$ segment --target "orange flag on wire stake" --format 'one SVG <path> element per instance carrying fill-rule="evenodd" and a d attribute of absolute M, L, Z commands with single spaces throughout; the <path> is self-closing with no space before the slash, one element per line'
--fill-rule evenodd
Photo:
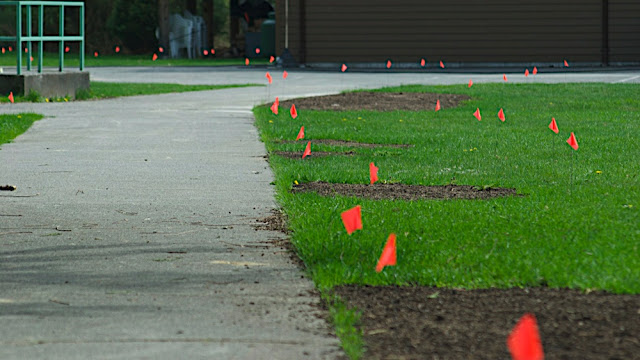
<path fill-rule="evenodd" d="M 374 162 L 372 162 L 369 164 L 370 176 L 370 183 L 373 184 L 377 181 L 378 181 L 378 172 L 379 168 L 375 166 Z"/>
<path fill-rule="evenodd" d="M 389 236 L 382 253 L 380 257 L 376 266 L 376 272 L 381 272 L 385 266 L 395 266 L 397 261 L 396 256 L 396 235 L 392 232 Z"/>
<path fill-rule="evenodd" d="M 567 61 L 568 60 L 564 60 L 564 65 L 565 67 L 569 67 L 569 65 Z"/>
<path fill-rule="evenodd" d="M 296 138 L 296 142 L 297 141 L 304 138 L 304 126 L 302 126 Z"/>
<path fill-rule="evenodd" d="M 163 47 L 159 47 L 158 49 L 160 53 L 163 53 L 164 52 L 164 48 Z"/>
<path fill-rule="evenodd" d="M 245 58 L 245 64 L 247 67 L 250 63 L 250 62 L 249 58 Z"/>
<path fill-rule="evenodd" d="M 579 147 L 575 136 L 573 132 L 572 131 L 568 140 L 567 138 L 567 143 L 575 150 L 577 151 Z"/>
<path fill-rule="evenodd" d="M 529 71 L 530 70 L 526 69 L 524 75 L 526 77 L 530 76 L 529 75 Z"/>
<path fill-rule="evenodd" d="M 276 115 L 278 115 L 279 99 L 277 96 L 276 99 L 272 105 L 271 107 L 271 111 Z"/>
<path fill-rule="evenodd" d="M 474 82 L 470 79 L 468 84 L 468 88 L 472 87 L 473 83 Z"/>
<path fill-rule="evenodd" d="M 65 52 L 67 53 L 71 50 L 70 49 L 67 45 L 65 48 Z"/>
<path fill-rule="evenodd" d="M 387 69 L 390 69 L 392 65 L 391 61 L 389 59 L 386 64 Z"/>
<path fill-rule="evenodd" d="M 479 108 L 477 108 L 477 109 L 474 113 L 473 115 L 477 118 L 478 121 L 481 121 L 481 116 Z"/>
<path fill-rule="evenodd" d="M 426 60 L 423 58 L 422 57 L 420 64 L 423 68 L 426 64 Z"/>
<path fill-rule="evenodd" d="M 212 55 L 215 55 L 215 50 L 213 47 L 210 51 L 211 56 Z"/>
<path fill-rule="evenodd" d="M 544 355 L 537 324 L 535 316 L 528 313 L 523 315 L 513 329 L 507 339 L 507 346 L 511 355 L 513 360 L 544 360 Z"/>
<path fill-rule="evenodd" d="M 444 69 L 445 67 L 444 63 L 442 62 L 444 61 L 440 61 L 440 67 Z"/>
<path fill-rule="evenodd" d="M 537 67 L 534 66 L 532 74 L 535 75 L 539 72 L 538 71 Z"/>
<path fill-rule="evenodd" d="M 283 79 L 286 79 L 288 77 L 288 73 L 285 69 L 283 72 L 283 76 L 282 74 Z"/>
<path fill-rule="evenodd" d="M 260 54 L 261 51 L 260 48 L 256 48 L 255 51 L 256 54 Z"/>
<path fill-rule="evenodd" d="M 354 207 L 341 213 L 341 217 L 346 230 L 349 235 L 358 230 L 363 228 L 361 217 L 361 207 L 362 206 L 358 205 Z"/>
<path fill-rule="evenodd" d="M 559 131 L 555 118 L 552 118 L 552 120 L 550 124 L 549 123 L 549 127 L 554 133 L 558 134 L 559 132 Z"/>
<path fill-rule="evenodd" d="M 271 63 L 273 63 L 275 60 L 274 56 L 270 56 L 269 61 Z"/>
<path fill-rule="evenodd" d="M 441 106 L 440 101 L 438 98 L 435 106 L 435 110 L 436 112 L 440 110 L 441 110 Z"/>
<path fill-rule="evenodd" d="M 115 52 L 118 53 L 120 52 L 120 47 L 118 46 L 115 47 Z"/>
<path fill-rule="evenodd" d="M 14 97 L 13 92 L 10 92 L 10 93 L 8 97 L 9 101 L 12 103 L 14 103 Z"/>
<path fill-rule="evenodd" d="M 268 81 L 268 84 L 272 84 L 272 80 L 273 81 L 272 77 L 269 72 L 266 72 L 265 78 L 266 77 Z"/>
<path fill-rule="evenodd" d="M 209 50 L 205 49 L 204 51 L 203 49 L 203 54 L 204 56 L 208 56 L 209 54 Z"/>
<path fill-rule="evenodd" d="M 295 105 L 296 104 L 292 104 L 292 106 L 290 110 L 291 117 L 294 119 L 298 116 L 297 111 Z"/>
<path fill-rule="evenodd" d="M 307 156 L 311 155 L 311 145 L 310 141 L 308 142 L 302 157 L 303 159 Z"/>
<path fill-rule="evenodd" d="M 154 53 L 152 57 L 152 61 L 156 61 L 158 58 L 157 54 Z"/>
<path fill-rule="evenodd" d="M 506 74 L 503 74 L 503 79 L 506 83 L 508 81 L 507 78 Z"/>
<path fill-rule="evenodd" d="M 96 59 L 99 55 L 100 54 L 96 51 L 95 53 L 94 51 L 94 57 L 96 57 Z"/>
<path fill-rule="evenodd" d="M 503 123 L 506 120 L 503 109 L 501 108 L 498 113 L 498 117 Z"/>
<path fill-rule="evenodd" d="M 346 64 L 342 64 L 341 71 L 344 72 L 348 69 L 347 68 Z"/>
<path fill-rule="evenodd" d="M 2 53 L 3 55 L 6 51 L 6 50 L 3 46 L 2 48 Z"/>

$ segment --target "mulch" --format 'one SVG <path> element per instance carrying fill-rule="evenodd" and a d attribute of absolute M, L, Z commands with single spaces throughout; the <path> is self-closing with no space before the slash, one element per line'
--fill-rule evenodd
<path fill-rule="evenodd" d="M 284 108 L 290 108 L 294 103 L 298 110 L 318 110 L 347 111 L 351 110 L 394 111 L 402 110 L 409 111 L 434 111 L 435 107 L 436 101 L 440 100 L 442 110 L 458 106 L 462 102 L 470 99 L 468 95 L 452 94 L 422 93 L 400 92 L 374 92 L 366 91 L 364 92 L 352 92 L 333 95 L 314 97 L 293 99 L 280 102 L 280 106 Z"/>
<path fill-rule="evenodd" d="M 506 188 L 483 188 L 466 185 L 450 185 L 434 186 L 412 185 L 393 183 L 387 184 L 383 183 L 367 184 L 343 184 L 320 182 L 310 182 L 292 186 L 292 193 L 310 192 L 314 192 L 322 196 L 333 196 L 337 195 L 358 197 L 376 200 L 387 199 L 394 200 L 398 199 L 405 200 L 430 199 L 486 199 L 498 197 L 513 196 L 517 195 L 516 189 Z"/>
<path fill-rule="evenodd" d="M 509 359 L 509 354 L 506 345 L 506 339 L 517 321 L 526 313 L 532 313 L 536 317 L 546 359 L 640 359 L 640 295 L 616 295 L 600 291 L 587 293 L 569 289 L 528 288 L 473 290 L 460 290 L 428 287 L 368 286 L 349 285 L 334 288 L 335 292 L 351 307 L 355 307 L 361 312 L 360 325 L 366 345 L 365 359 Z"/>

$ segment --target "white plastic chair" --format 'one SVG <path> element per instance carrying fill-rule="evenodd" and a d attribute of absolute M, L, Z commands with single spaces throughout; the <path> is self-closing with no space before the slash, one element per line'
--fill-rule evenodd
<path fill-rule="evenodd" d="M 184 18 L 178 14 L 172 14 L 170 17 L 170 45 L 171 57 L 175 58 L 179 57 L 181 49 L 185 49 L 188 57 L 192 59 L 195 50 L 192 45 L 193 22 Z"/>
<path fill-rule="evenodd" d="M 195 16 L 188 11 L 186 9 L 184 12 L 184 18 L 193 22 L 192 43 L 192 48 L 193 56 L 196 56 L 201 53 L 205 49 L 207 49 L 206 38 L 206 26 L 205 22 L 203 18 L 199 16 Z"/>

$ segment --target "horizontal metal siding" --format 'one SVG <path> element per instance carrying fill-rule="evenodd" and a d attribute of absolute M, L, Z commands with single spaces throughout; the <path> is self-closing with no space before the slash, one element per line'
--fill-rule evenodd
<path fill-rule="evenodd" d="M 432 0 L 399 0 L 395 1 L 379 0 L 306 0 L 306 32 L 307 62 L 360 62 L 383 61 L 389 58 L 398 62 L 412 62 L 421 57 L 440 59 L 451 62 L 556 62 L 566 58 L 572 61 L 597 62 L 601 61 L 602 28 L 602 0 L 577 1 L 573 0 L 522 0 L 518 1 L 500 0 L 473 1 L 469 0 L 436 1 Z"/>
<path fill-rule="evenodd" d="M 609 0 L 609 59 L 611 63 L 621 62 L 626 63 L 631 62 L 636 63 L 640 62 L 640 1 L 636 0 Z"/>

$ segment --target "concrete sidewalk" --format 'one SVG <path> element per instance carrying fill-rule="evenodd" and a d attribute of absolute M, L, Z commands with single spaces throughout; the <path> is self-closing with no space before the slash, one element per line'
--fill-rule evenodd
<path fill-rule="evenodd" d="M 284 86 L 275 71 L 276 82 L 271 90 L 258 87 L 68 103 L 0 105 L 0 113 L 30 111 L 47 115 L 13 143 L 0 148 L 0 184 L 18 185 L 17 192 L 0 192 L 0 359 L 165 359 L 188 358 L 225 359 L 334 359 L 342 354 L 328 324 L 319 317 L 318 300 L 312 284 L 280 248 L 268 243 L 284 236 L 277 232 L 255 231 L 252 225 L 275 209 L 272 174 L 264 158 L 265 150 L 253 125 L 252 106 L 276 96 L 287 97 L 331 93 L 350 88 L 364 88 L 413 83 L 440 84 L 494 81 L 502 81 L 502 75 L 434 74 L 333 74 L 292 71 Z M 92 80 L 111 81 L 197 83 L 265 83 L 264 70 L 193 68 L 92 68 Z M 640 73 L 541 74 L 532 80 L 514 74 L 509 81 L 563 82 L 578 81 L 639 82 Z"/>

